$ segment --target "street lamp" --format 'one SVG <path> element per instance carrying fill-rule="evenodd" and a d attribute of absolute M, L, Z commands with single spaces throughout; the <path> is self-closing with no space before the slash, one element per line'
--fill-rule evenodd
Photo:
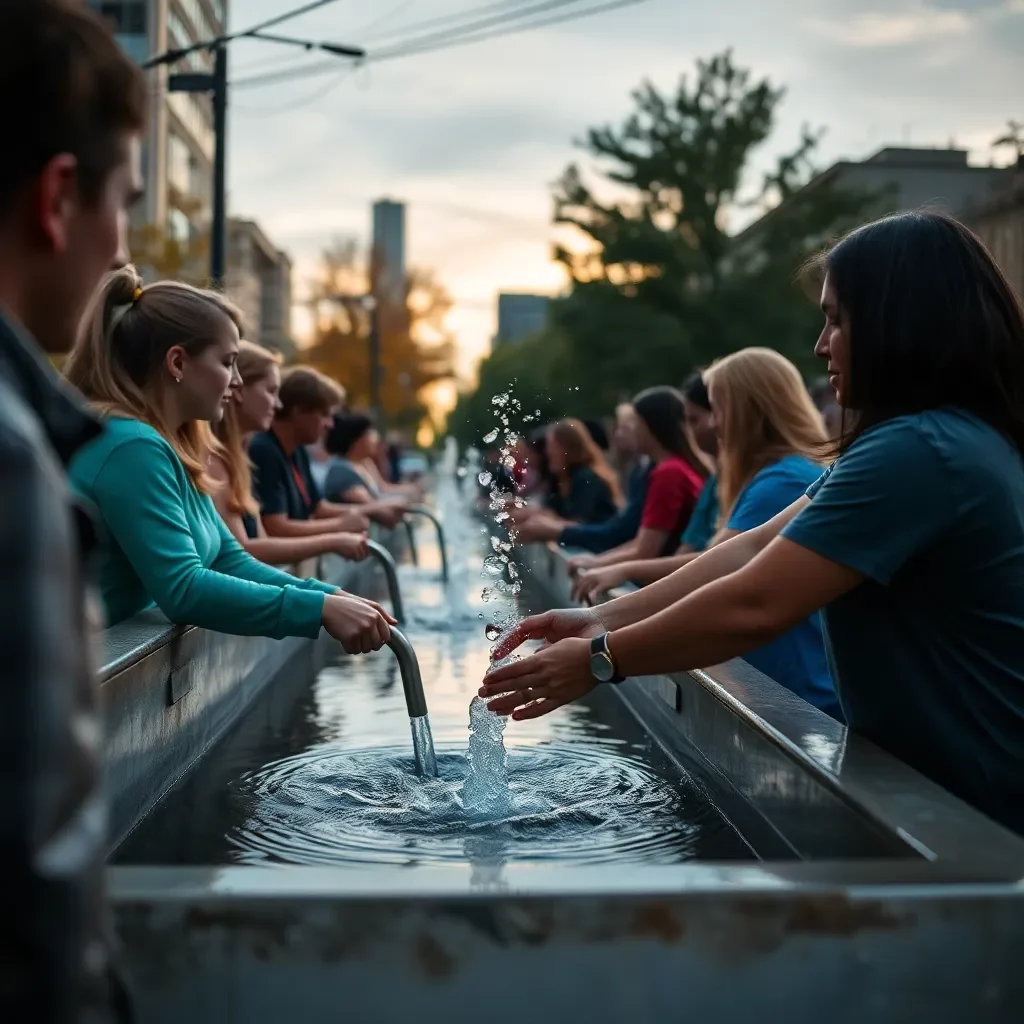
<path fill-rule="evenodd" d="M 142 66 L 146 69 L 174 63 L 195 52 L 206 50 L 214 54 L 214 69 L 212 73 L 190 72 L 171 74 L 168 78 L 168 92 L 210 93 L 213 101 L 215 146 L 211 234 L 210 275 L 212 287 L 222 288 L 225 279 L 227 238 L 226 175 L 228 77 L 228 57 L 227 44 L 238 38 L 250 38 L 286 45 L 299 46 L 307 50 L 317 49 L 339 57 L 360 59 L 366 56 L 364 49 L 325 42 L 320 42 L 264 33 L 258 27 L 244 32 L 220 36 L 181 48 L 171 49 L 146 61 Z"/>

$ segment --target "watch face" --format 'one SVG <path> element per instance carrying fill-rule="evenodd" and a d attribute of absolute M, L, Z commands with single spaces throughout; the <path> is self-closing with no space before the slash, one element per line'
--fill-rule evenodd
<path fill-rule="evenodd" d="M 605 652 L 600 652 L 592 655 L 590 660 L 591 668 L 591 672 L 594 678 L 601 682 L 609 682 L 614 676 L 614 667 L 611 660 Z"/>

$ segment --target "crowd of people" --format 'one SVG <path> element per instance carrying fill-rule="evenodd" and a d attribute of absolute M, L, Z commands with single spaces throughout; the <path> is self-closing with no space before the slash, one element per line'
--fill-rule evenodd
<path fill-rule="evenodd" d="M 889 217 L 850 233 L 816 264 L 825 323 L 814 351 L 827 363 L 827 386 L 806 387 L 796 367 L 768 346 L 735 351 L 676 386 L 651 387 L 618 408 L 610 440 L 600 422 L 560 419 L 490 464 L 519 540 L 571 546 L 580 607 L 531 616 L 497 646 L 500 658 L 531 638 L 548 642 L 542 649 L 488 674 L 480 690 L 494 711 L 521 719 L 541 716 L 610 681 L 708 666 L 738 656 L 1010 828 L 1024 828 L 1024 311 L 988 252 L 966 228 L 943 215 L 919 213 Z M 308 367 L 283 368 L 276 354 L 244 340 L 241 314 L 221 294 L 171 281 L 145 284 L 127 260 L 126 212 L 139 197 L 139 140 L 145 121 L 146 85 L 98 17 L 73 0 L 9 0 L 0 6 L 0 103 L 6 145 L 0 175 L 0 636 L 6 671 L 0 693 L 0 859 L 5 946 L 0 956 L 0 1005 L 7 1020 L 125 1019 L 127 999 L 103 932 L 101 751 L 91 653 L 93 630 L 157 607 L 171 620 L 240 635 L 315 637 L 323 627 L 355 654 L 382 647 L 394 621 L 378 604 L 280 569 L 327 553 L 362 559 L 370 521 L 395 527 L 421 492 L 402 480 L 395 446 L 382 441 L 371 418 L 348 407 L 339 384 Z M 602 602 L 618 584 L 632 581 L 641 589 Z M 66 354 L 61 379 L 46 358 Z"/>

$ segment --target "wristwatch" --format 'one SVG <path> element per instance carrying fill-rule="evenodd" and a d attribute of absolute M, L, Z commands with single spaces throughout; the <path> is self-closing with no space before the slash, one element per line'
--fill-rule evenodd
<path fill-rule="evenodd" d="M 619 674 L 608 645 L 608 633 L 606 632 L 592 639 L 590 651 L 590 668 L 592 676 L 597 682 L 617 684 L 623 682 L 625 678 Z"/>

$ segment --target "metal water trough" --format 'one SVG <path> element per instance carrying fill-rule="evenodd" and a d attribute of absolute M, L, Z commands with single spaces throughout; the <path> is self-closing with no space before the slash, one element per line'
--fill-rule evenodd
<path fill-rule="evenodd" d="M 550 870 L 511 865 L 492 888 L 477 886 L 470 868 L 114 868 L 109 871 L 117 923 L 138 992 L 143 1021 L 301 1022 L 479 1021 L 502 1024 L 580 1019 L 608 1024 L 690 1021 L 858 1024 L 1024 1020 L 1024 843 L 740 661 L 706 671 L 626 683 L 602 693 L 608 715 L 633 715 L 680 768 L 706 784 L 719 809 L 754 848 L 759 861 Z M 537 546 L 527 552 L 528 576 L 554 604 L 568 603 L 564 552 Z M 168 769 L 162 760 L 136 757 L 134 793 L 162 788 Z M 199 679 L 226 670 L 238 650 L 219 655 L 211 639 Z M 209 729 L 197 728 L 180 742 L 198 757 Z M 138 794 L 124 808 L 143 806 Z"/>

